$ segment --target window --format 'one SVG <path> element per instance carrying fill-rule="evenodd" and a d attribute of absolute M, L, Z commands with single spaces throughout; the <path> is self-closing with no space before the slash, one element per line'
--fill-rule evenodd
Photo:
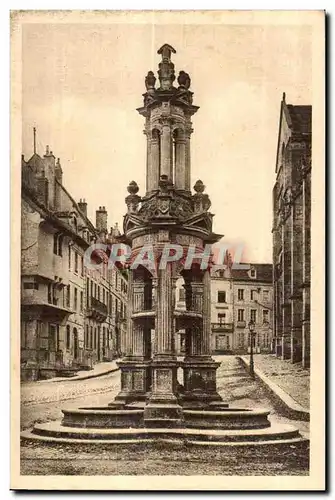
<path fill-rule="evenodd" d="M 68 251 L 68 269 L 71 270 L 71 247 L 69 244 Z"/>
<path fill-rule="evenodd" d="M 98 348 L 97 347 L 97 330 L 95 326 L 94 331 L 94 349 Z"/>
<path fill-rule="evenodd" d="M 90 330 L 90 349 L 92 349 L 93 345 L 93 328 L 91 325 Z"/>
<path fill-rule="evenodd" d="M 78 273 L 78 254 L 79 253 L 75 252 L 75 273 Z"/>
<path fill-rule="evenodd" d="M 56 233 L 53 238 L 53 253 L 56 255 L 62 256 L 62 255 L 63 235 Z"/>
<path fill-rule="evenodd" d="M 268 323 L 269 321 L 269 310 L 265 310 L 264 308 L 263 313 L 263 323 Z"/>
<path fill-rule="evenodd" d="M 102 302 L 105 303 L 105 290 L 103 287 L 102 294 Z"/>
<path fill-rule="evenodd" d="M 71 337 L 70 332 L 70 327 L 71 326 L 67 325 L 66 330 L 66 349 L 69 350 L 70 348 Z"/>
<path fill-rule="evenodd" d="M 263 299 L 264 301 L 268 301 L 269 299 L 269 290 L 263 290 Z"/>
<path fill-rule="evenodd" d="M 244 309 L 238 309 L 238 321 L 244 321 Z"/>
<path fill-rule="evenodd" d="M 27 282 L 23 284 L 23 288 L 26 289 L 33 289 L 38 290 L 39 288 L 39 287 L 38 283 L 31 283 Z"/>
<path fill-rule="evenodd" d="M 56 255 L 58 255 L 58 234 L 54 234 L 53 239 L 53 253 Z"/>
<path fill-rule="evenodd" d="M 226 291 L 218 291 L 218 303 L 226 303 Z"/>
<path fill-rule="evenodd" d="M 250 277 L 252 278 L 256 278 L 256 271 L 255 269 L 251 269 L 250 272 Z"/>
<path fill-rule="evenodd" d="M 185 290 L 183 287 L 179 289 L 179 301 L 185 301 Z"/>
<path fill-rule="evenodd" d="M 219 324 L 224 324 L 226 321 L 226 313 L 218 313 L 218 320 Z"/>
<path fill-rule="evenodd" d="M 238 289 L 238 299 L 239 301 L 243 301 L 244 299 L 244 289 Z"/>
<path fill-rule="evenodd" d="M 27 347 L 28 329 L 28 323 L 26 322 L 21 322 L 21 348 Z"/>
<path fill-rule="evenodd" d="M 55 293 L 55 286 L 52 286 L 52 303 L 55 305 L 57 305 L 58 301 L 58 299 Z"/>
<path fill-rule="evenodd" d="M 82 255 L 81 258 L 81 275 L 84 276 L 84 259 Z"/>
<path fill-rule="evenodd" d="M 70 285 L 67 285 L 66 303 L 66 306 L 70 308 L 71 304 L 71 292 Z"/>
<path fill-rule="evenodd" d="M 91 297 L 95 296 L 94 295 L 94 285 L 92 280 L 91 282 Z"/>
<path fill-rule="evenodd" d="M 257 310 L 255 309 L 251 309 L 250 312 L 250 320 L 254 322 L 255 324 L 257 321 Z"/>
<path fill-rule="evenodd" d="M 52 285 L 50 284 L 48 284 L 48 303 L 50 303 L 51 305 L 52 301 Z"/>
<path fill-rule="evenodd" d="M 99 301 L 100 299 L 100 288 L 99 284 L 97 288 L 98 290 L 98 296 L 97 297 Z"/>
<path fill-rule="evenodd" d="M 257 291 L 255 290 L 251 290 L 250 293 L 250 297 L 252 301 L 256 300 L 257 296 Z"/>
<path fill-rule="evenodd" d="M 89 307 L 89 295 L 90 285 L 89 278 L 87 278 L 86 283 L 86 306 Z"/>
<path fill-rule="evenodd" d="M 83 291 L 81 291 L 80 294 L 80 311 L 83 312 Z"/>
<path fill-rule="evenodd" d="M 88 348 L 89 346 L 89 327 L 90 326 L 86 325 L 85 332 L 85 347 Z"/>
<path fill-rule="evenodd" d="M 74 288 L 74 310 L 77 311 L 78 303 L 78 292 L 77 288 Z"/>

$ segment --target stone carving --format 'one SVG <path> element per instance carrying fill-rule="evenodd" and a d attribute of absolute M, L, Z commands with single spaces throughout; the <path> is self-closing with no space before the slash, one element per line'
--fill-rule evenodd
<path fill-rule="evenodd" d="M 194 211 L 197 213 L 205 212 L 208 211 L 211 205 L 211 202 L 208 195 L 204 193 L 205 187 L 202 181 L 198 180 L 194 185 L 194 189 L 196 193 L 197 194 L 193 195 L 194 207 Z"/>
<path fill-rule="evenodd" d="M 171 61 L 171 52 L 176 53 L 175 49 L 168 44 L 164 44 L 157 52 L 162 55 L 162 62 L 159 63 L 159 69 L 158 74 L 160 82 L 160 90 L 169 90 L 173 88 L 173 84 L 175 77 L 174 65 Z"/>
<path fill-rule="evenodd" d="M 137 195 L 138 190 L 139 192 L 139 187 L 135 181 L 131 181 L 128 186 L 127 190 L 130 194 L 125 199 L 126 205 L 127 203 L 128 213 L 136 213 L 138 209 L 139 204 L 141 200 L 141 197 Z"/>
<path fill-rule="evenodd" d="M 184 71 L 180 71 L 179 74 L 177 81 L 178 81 L 179 87 L 180 88 L 188 90 L 190 88 L 191 80 L 189 74 Z"/>
<path fill-rule="evenodd" d="M 153 92 L 155 89 L 156 77 L 155 77 L 153 72 L 151 71 L 149 71 L 145 79 L 145 85 L 148 92 Z"/>
<path fill-rule="evenodd" d="M 180 196 L 174 189 L 173 185 L 167 176 L 161 176 L 161 179 L 159 183 L 160 191 L 149 198 L 142 200 L 141 208 L 139 211 L 139 215 L 146 221 L 155 218 L 170 218 L 168 217 L 178 218 L 184 220 L 194 215 L 192 201 Z"/>

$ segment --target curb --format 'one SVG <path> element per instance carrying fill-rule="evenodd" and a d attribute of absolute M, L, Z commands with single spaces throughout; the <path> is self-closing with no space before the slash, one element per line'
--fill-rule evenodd
<path fill-rule="evenodd" d="M 261 370 L 254 368 L 255 377 L 263 385 L 282 414 L 287 417 L 295 420 L 310 421 L 310 411 L 302 406 L 294 400 L 291 396 L 264 374 Z M 243 364 L 244 368 L 249 369 L 249 360 L 243 356 L 237 356 L 237 359 Z"/>
<path fill-rule="evenodd" d="M 40 380 L 33 382 L 38 384 L 53 383 L 68 382 L 75 381 L 88 380 L 88 379 L 101 377 L 112 373 L 118 371 L 119 371 L 119 367 L 115 367 L 107 370 L 103 372 L 97 374 L 93 373 L 86 375 L 82 376 L 66 377 L 59 377 L 52 379 Z"/>
<path fill-rule="evenodd" d="M 66 380 L 69 381 L 74 381 L 85 380 L 93 378 L 96 378 L 110 374 L 114 372 L 119 371 L 119 368 L 117 367 L 112 369 L 96 374 L 91 374 L 76 378 L 77 377 L 72 377 L 60 380 L 56 380 L 53 382 L 58 382 Z"/>

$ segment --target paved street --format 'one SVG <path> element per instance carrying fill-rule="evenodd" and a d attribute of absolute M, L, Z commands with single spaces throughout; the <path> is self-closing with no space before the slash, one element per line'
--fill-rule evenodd
<path fill-rule="evenodd" d="M 288 360 L 282 360 L 271 354 L 254 355 L 254 367 L 259 369 L 268 377 L 292 397 L 296 401 L 305 408 L 309 409 L 310 397 L 310 371 L 302 368 L 300 364 L 293 364 Z"/>
<path fill-rule="evenodd" d="M 232 475 L 259 474 L 307 474 L 306 457 L 297 457 L 293 448 L 288 456 L 275 457 L 269 452 L 268 460 L 264 460 L 264 456 L 260 457 L 257 452 L 244 449 L 243 451 L 231 453 L 222 460 L 222 454 L 203 449 L 193 452 L 191 458 L 185 450 L 162 449 L 158 451 L 145 449 L 134 452 L 126 449 L 111 450 L 94 447 L 90 450 L 80 446 L 72 447 L 68 445 L 53 447 L 31 444 L 22 446 L 22 474 L 104 474 L 108 475 L 121 474 L 188 474 L 205 474 L 209 475 L 220 474 Z M 68 381 L 44 383 L 42 393 L 39 385 L 35 384 L 37 390 L 34 397 L 34 384 L 23 384 L 22 391 L 23 404 L 21 415 L 21 429 L 32 427 L 34 423 L 61 419 L 61 408 L 85 405 L 104 405 L 113 399 L 119 389 L 119 371 L 109 375 L 82 381 Z M 273 406 L 262 387 L 256 382 L 250 379 L 247 373 L 234 356 L 217 357 L 222 363 L 217 373 L 218 390 L 226 401 L 233 407 L 259 407 L 271 409 L 271 419 L 292 424 L 299 428 L 301 432 L 308 433 L 309 422 L 291 421 L 275 414 Z"/>

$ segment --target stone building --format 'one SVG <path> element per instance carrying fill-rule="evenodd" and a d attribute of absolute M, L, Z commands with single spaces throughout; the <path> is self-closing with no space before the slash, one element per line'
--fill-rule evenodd
<path fill-rule="evenodd" d="M 42 157 L 35 152 L 28 162 L 22 157 L 21 262 L 21 378 L 27 380 L 70 374 L 79 369 L 89 369 L 95 362 L 112 359 L 120 350 L 120 337 L 125 326 L 124 321 L 126 306 L 127 278 L 116 268 L 108 269 L 106 262 L 91 271 L 85 264 L 85 252 L 93 242 L 106 241 L 113 235 L 107 233 L 107 213 L 103 206 L 96 213 L 96 226 L 87 218 L 87 204 L 83 199 L 77 203 L 68 192 L 63 184 L 63 172 L 59 161 L 47 147 L 46 154 Z"/>
<path fill-rule="evenodd" d="M 255 352 L 270 352 L 272 340 L 272 301 L 273 297 L 272 276 L 272 264 L 250 264 L 248 269 L 234 269 L 230 265 L 220 269 L 214 268 L 211 274 L 211 347 L 213 353 L 245 353 L 249 351 L 250 347 L 249 329 L 248 324 L 251 319 L 255 323 L 256 335 L 254 341 Z"/>
<path fill-rule="evenodd" d="M 286 103 L 285 94 L 283 94 L 280 113 L 276 167 L 276 180 L 273 190 L 273 254 L 274 276 L 274 333 L 276 342 L 275 349 L 276 354 L 284 359 L 289 359 L 293 362 L 302 362 L 304 367 L 309 367 L 310 351 L 310 229 L 311 207 L 311 137 L 312 107 L 308 105 L 294 105 Z"/>

